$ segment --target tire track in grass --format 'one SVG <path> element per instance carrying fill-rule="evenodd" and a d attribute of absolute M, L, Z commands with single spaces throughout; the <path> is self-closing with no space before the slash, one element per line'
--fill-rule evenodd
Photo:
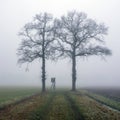
<path fill-rule="evenodd" d="M 90 98 L 96 101 L 102 105 L 103 106 L 107 107 L 107 108 L 112 110 L 115 111 L 120 112 L 120 102 L 116 101 L 113 100 L 104 96 L 94 93 L 90 92 L 86 90 L 81 90 L 80 92 L 79 90 L 77 94 L 79 95 L 82 94 L 89 97 Z"/>
<path fill-rule="evenodd" d="M 83 115 L 80 110 L 77 104 L 76 105 L 76 101 L 68 94 L 65 94 L 67 100 L 69 101 L 70 105 L 70 106 L 74 112 L 74 120 L 85 120 Z"/>
<path fill-rule="evenodd" d="M 69 102 L 64 98 L 66 97 L 62 94 L 60 94 L 58 93 L 55 97 L 52 103 L 51 102 L 51 106 L 50 106 L 48 115 L 47 115 L 45 120 L 74 120 L 74 113 L 71 108 L 70 109 Z"/>
<path fill-rule="evenodd" d="M 105 106 L 108 107 L 108 108 L 113 110 L 116 111 L 120 112 L 120 103 L 110 99 L 110 98 L 105 97 L 100 95 L 97 95 L 93 93 L 94 94 L 90 93 L 86 93 L 85 95 L 91 98 L 100 103 L 100 104 Z M 101 96 L 103 99 L 100 98 Z M 102 100 L 104 99 L 105 99 L 107 100 Z M 97 96 L 98 96 L 98 97 L 97 98 Z M 117 104 L 118 104 L 118 105 L 117 106 Z"/>
<path fill-rule="evenodd" d="M 29 120 L 46 120 L 46 117 L 49 111 L 49 110 L 51 103 L 56 95 L 55 93 L 49 93 L 49 97 L 45 103 L 46 104 L 44 104 L 38 108 L 34 111 L 32 111 L 34 112 L 30 114 Z"/>
<path fill-rule="evenodd" d="M 37 109 L 39 107 L 43 105 L 44 103 L 45 105 L 45 103 L 48 98 L 48 94 L 43 94 L 45 95 L 38 94 L 40 95 L 36 95 L 30 98 L 23 100 L 17 104 L 18 103 L 13 104 L 10 106 L 1 111 L 0 112 L 0 120 L 28 120 L 30 113 Z"/>
<path fill-rule="evenodd" d="M 80 92 L 76 94 L 73 94 L 73 97 L 75 97 L 77 105 L 78 105 L 82 112 L 84 116 L 85 120 L 120 120 L 120 113 L 117 112 L 109 109 L 101 105 L 101 104 L 89 97 L 84 94 L 83 94 Z"/>
<path fill-rule="evenodd" d="M 0 106 L 0 111 L 2 111 L 11 107 L 12 106 L 14 106 L 27 101 L 30 99 L 34 98 L 35 96 L 39 96 L 41 94 L 39 93 L 35 94 L 33 94 L 33 95 L 22 98 L 12 103 L 7 104 L 3 105 Z"/>
<path fill-rule="evenodd" d="M 45 120 L 84 120 L 84 119 L 79 110 L 77 106 L 76 105 L 75 101 L 69 96 L 65 93 L 58 93 L 51 104 L 49 113 L 48 114 Z"/>

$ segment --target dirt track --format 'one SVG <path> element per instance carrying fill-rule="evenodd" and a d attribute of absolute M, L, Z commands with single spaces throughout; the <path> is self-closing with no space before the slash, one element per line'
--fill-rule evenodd
<path fill-rule="evenodd" d="M 80 116 L 82 116 L 76 106 L 72 100 L 68 95 L 64 94 L 58 94 L 58 96 L 57 94 L 51 104 L 50 109 L 50 110 L 47 115 L 47 120 L 85 120 Z"/>
<path fill-rule="evenodd" d="M 120 113 L 110 110 L 87 96 L 79 94 L 68 92 L 58 92 L 53 95 L 51 93 L 47 93 L 43 95 L 36 95 L 24 100 L 15 104 L 13 104 L 0 111 L 0 120 L 42 120 L 120 120 Z"/>

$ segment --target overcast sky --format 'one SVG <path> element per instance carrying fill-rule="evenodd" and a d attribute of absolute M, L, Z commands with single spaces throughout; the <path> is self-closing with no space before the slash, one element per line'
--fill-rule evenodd
<path fill-rule="evenodd" d="M 111 57 L 106 57 L 106 61 L 102 60 L 98 57 L 90 57 L 86 60 L 80 59 L 77 60 L 77 85 L 81 87 L 88 86 L 113 86 L 120 87 L 120 29 L 120 0 L 0 0 L 0 86 L 11 85 L 41 85 L 41 79 L 40 81 L 41 71 L 41 61 L 34 61 L 29 67 L 29 72 L 25 72 L 26 64 L 21 67 L 17 64 L 17 58 L 16 51 L 21 41 L 18 35 L 17 35 L 20 30 L 27 22 L 31 21 L 35 14 L 42 12 L 53 13 L 54 17 L 58 17 L 72 10 L 76 10 L 80 12 L 84 12 L 88 14 L 88 17 L 93 19 L 99 22 L 104 22 L 109 28 L 108 34 L 105 39 L 107 48 L 108 47 L 111 49 L 113 54 Z M 68 59 L 62 60 L 55 63 L 47 60 L 47 78 L 46 83 L 48 87 L 50 84 L 50 78 L 54 76 L 56 77 L 56 83 L 58 86 L 61 85 L 71 86 L 71 63 Z"/>

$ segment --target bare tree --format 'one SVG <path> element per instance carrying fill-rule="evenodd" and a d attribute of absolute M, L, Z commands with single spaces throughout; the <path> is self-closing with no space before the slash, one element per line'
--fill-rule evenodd
<path fill-rule="evenodd" d="M 111 51 L 107 48 L 104 45 L 104 36 L 107 35 L 107 26 L 106 28 L 104 24 L 97 24 L 94 20 L 90 19 L 88 19 L 86 14 L 85 13 L 81 13 L 74 11 L 70 12 L 65 16 L 62 16 L 60 20 L 58 19 L 55 20 L 56 32 L 57 43 L 57 47 L 56 47 L 59 54 L 58 56 L 63 58 L 68 57 L 72 60 L 72 90 L 75 91 L 76 89 L 76 58 L 79 57 L 89 56 L 93 55 L 102 56 L 107 55 L 111 55 Z"/>
<path fill-rule="evenodd" d="M 47 89 L 45 88 L 46 72 L 45 67 L 46 59 L 53 58 L 50 56 L 53 56 L 53 52 L 51 48 L 52 44 L 52 43 L 54 40 L 54 35 L 53 18 L 51 14 L 45 13 L 43 14 L 37 14 L 32 22 L 28 23 L 24 26 L 22 30 L 19 34 L 21 37 L 22 41 L 18 49 L 18 51 L 17 53 L 19 57 L 18 59 L 18 63 L 21 64 L 25 63 L 29 63 L 33 62 L 37 58 L 42 60 L 42 92 L 43 92 Z"/>

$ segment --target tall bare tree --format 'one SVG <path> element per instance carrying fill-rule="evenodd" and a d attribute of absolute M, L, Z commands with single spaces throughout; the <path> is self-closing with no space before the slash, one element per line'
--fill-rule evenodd
<path fill-rule="evenodd" d="M 59 54 L 59 57 L 64 57 L 62 58 L 68 57 L 71 59 L 72 63 L 72 90 L 75 91 L 76 89 L 76 58 L 79 57 L 89 56 L 94 55 L 98 56 L 111 55 L 111 51 L 107 48 L 104 45 L 104 36 L 107 35 L 107 27 L 103 24 L 97 24 L 94 20 L 90 19 L 88 19 L 86 14 L 84 13 L 73 11 L 71 12 L 69 12 L 66 16 L 62 16 L 61 19 L 57 19 L 55 20 L 56 32 L 57 43 L 57 47 L 56 47 Z"/>
<path fill-rule="evenodd" d="M 52 44 L 52 43 L 54 40 L 54 35 L 53 18 L 51 14 L 45 13 L 43 14 L 37 14 L 32 22 L 26 24 L 23 28 L 19 34 L 21 37 L 22 41 L 18 49 L 18 51 L 17 53 L 19 58 L 18 59 L 18 63 L 21 64 L 25 63 L 29 63 L 33 62 L 37 58 L 42 60 L 42 92 L 43 92 L 47 89 L 45 88 L 46 72 L 45 67 L 46 59 L 52 58 L 50 57 L 53 56 L 53 52 L 51 48 Z"/>

